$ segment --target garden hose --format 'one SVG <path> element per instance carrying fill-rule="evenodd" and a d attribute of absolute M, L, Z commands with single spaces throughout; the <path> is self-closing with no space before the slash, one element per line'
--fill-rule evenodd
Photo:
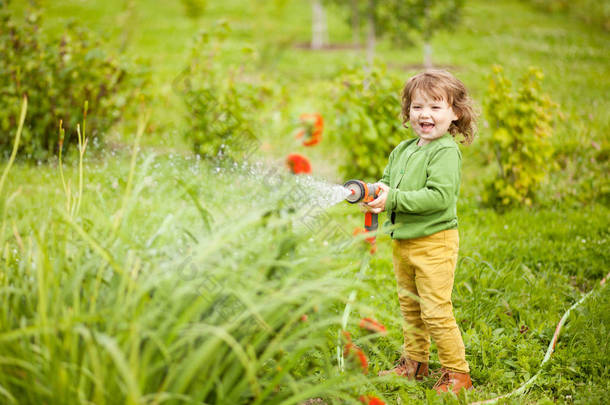
<path fill-rule="evenodd" d="M 527 381 L 519 387 L 511 392 L 488 400 L 480 401 L 471 403 L 471 405 L 488 404 L 493 404 L 502 399 L 517 395 L 522 395 L 537 378 L 541 374 L 544 364 L 548 362 L 554 350 L 559 337 L 560 332 L 569 315 L 572 310 L 580 305 L 596 291 L 596 288 L 594 288 L 583 296 L 566 311 L 560 320 L 556 327 L 553 337 L 550 342 L 545 355 L 540 365 L 539 371 Z M 606 286 L 606 280 L 610 278 L 610 272 L 600 281 L 600 290 Z"/>

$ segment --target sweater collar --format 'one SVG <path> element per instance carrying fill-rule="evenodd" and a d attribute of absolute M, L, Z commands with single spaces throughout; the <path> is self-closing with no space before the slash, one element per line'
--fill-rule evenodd
<path fill-rule="evenodd" d="M 435 142 L 440 142 L 448 138 L 449 137 L 451 137 L 451 134 L 447 132 L 442 136 L 422 146 L 419 146 L 418 144 L 420 139 L 421 138 L 417 137 L 415 143 L 416 148 L 421 149 L 423 149 L 428 147 L 431 145 L 437 143 Z"/>

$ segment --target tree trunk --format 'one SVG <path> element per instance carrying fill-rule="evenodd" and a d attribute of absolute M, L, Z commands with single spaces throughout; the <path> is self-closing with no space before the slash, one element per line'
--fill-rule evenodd
<path fill-rule="evenodd" d="M 428 39 L 426 39 L 423 46 L 423 54 L 424 52 L 423 59 L 423 63 L 425 68 L 428 69 L 432 68 L 432 61 L 431 57 L 432 53 L 432 48 L 430 43 Z"/>
<path fill-rule="evenodd" d="M 367 34 L 366 57 L 367 63 L 371 68 L 374 62 L 376 41 L 375 28 L 374 5 L 374 0 L 370 0 L 370 6 L 368 11 L 367 20 Z"/>
<path fill-rule="evenodd" d="M 431 58 L 432 50 L 430 42 L 430 36 L 431 38 L 430 29 L 431 31 L 429 16 L 429 2 L 430 1 L 426 0 L 424 7 L 424 28 L 423 33 L 424 37 L 423 54 L 423 64 L 426 69 L 432 68 L 432 62 Z"/>
<path fill-rule="evenodd" d="M 358 0 L 351 0 L 351 10 L 352 38 L 352 42 L 355 48 L 360 46 L 360 17 L 358 4 Z"/>
<path fill-rule="evenodd" d="M 312 0 L 312 32 L 311 49 L 319 49 L 323 48 L 326 44 L 328 35 L 327 32 L 327 25 L 326 16 L 321 0 Z"/>

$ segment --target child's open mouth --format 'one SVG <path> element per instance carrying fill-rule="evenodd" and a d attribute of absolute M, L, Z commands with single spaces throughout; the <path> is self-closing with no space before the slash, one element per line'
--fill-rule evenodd
<path fill-rule="evenodd" d="M 426 132 L 432 130 L 434 128 L 434 124 L 432 123 L 420 123 L 420 128 Z"/>

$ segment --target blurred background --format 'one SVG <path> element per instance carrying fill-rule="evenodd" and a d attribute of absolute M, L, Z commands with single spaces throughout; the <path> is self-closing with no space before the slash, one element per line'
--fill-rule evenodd
<path fill-rule="evenodd" d="M 97 142 L 116 147 L 130 141 L 139 107 L 152 110 L 150 124 L 142 143 L 152 147 L 214 155 L 222 144 L 231 144 L 226 128 L 209 129 L 219 111 L 229 111 L 261 143 L 257 152 L 269 159 L 280 159 L 295 148 L 293 131 L 300 126 L 300 114 L 320 113 L 324 120 L 324 142 L 308 151 L 318 174 L 336 179 L 355 174 L 374 181 L 394 145 L 413 134 L 400 126 L 399 92 L 407 78 L 429 66 L 450 70 L 467 85 L 481 113 L 479 140 L 465 150 L 465 163 L 489 168 L 488 179 L 517 175 L 505 172 L 510 154 L 524 166 L 521 172 L 534 170 L 555 173 L 543 192 L 548 199 L 608 200 L 607 166 L 608 148 L 608 45 L 610 13 L 607 2 L 545 0 L 501 1 L 494 2 L 454 0 L 368 1 L 364 0 L 302 1 L 293 0 L 241 1 L 187 0 L 164 2 L 130 0 L 88 1 L 30 1 L 4 1 L 3 9 L 13 25 L 22 30 L 26 44 L 11 43 L 7 30 L 3 38 L 9 58 L 3 58 L 5 91 L 3 128 L 6 132 L 17 120 L 20 93 L 26 92 L 41 111 L 34 136 L 41 145 L 27 152 L 34 160 L 57 155 L 56 141 L 37 138 L 56 137 L 57 120 L 62 118 L 68 134 L 73 131 L 85 98 L 89 98 L 89 120 Z M 511 197 L 506 190 L 489 189 L 488 200 L 510 198 L 510 204 L 533 200 L 545 178 L 524 180 L 532 184 Z M 15 63 L 26 62 L 19 74 L 30 79 L 26 82 L 17 77 Z M 6 156 L 11 146 L 9 137 L 2 140 Z M 541 156 L 540 162 L 528 154 Z"/>

